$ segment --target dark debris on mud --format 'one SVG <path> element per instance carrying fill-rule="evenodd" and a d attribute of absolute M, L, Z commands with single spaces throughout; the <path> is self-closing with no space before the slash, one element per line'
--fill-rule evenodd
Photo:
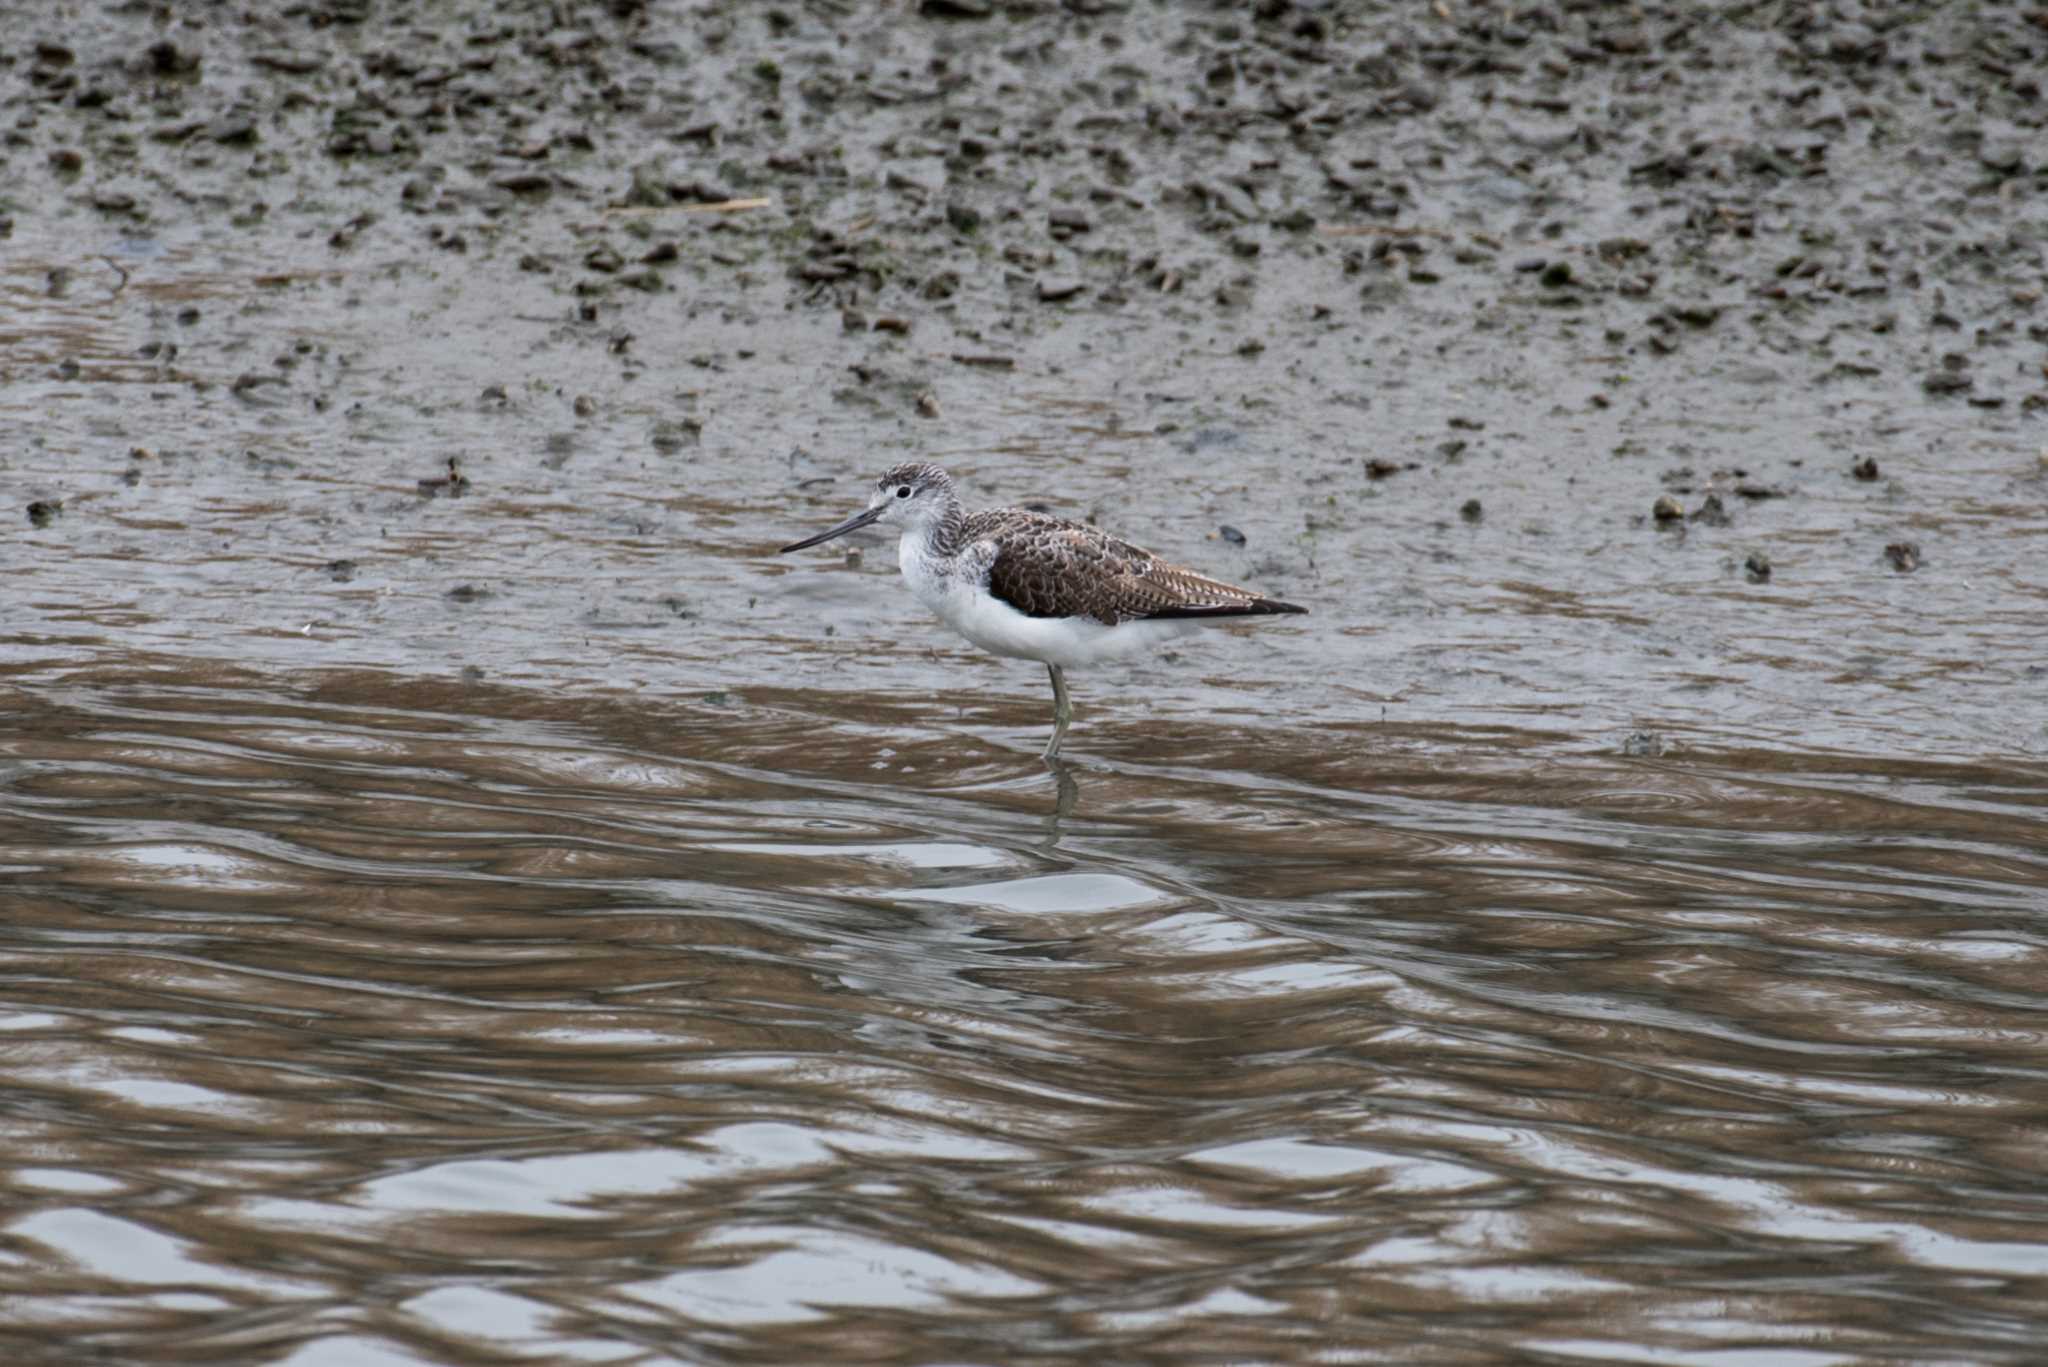
<path fill-rule="evenodd" d="M 56 330 L 9 350 L 8 373 L 51 387 L 134 381 L 235 403 L 235 444 L 311 445 L 293 426 L 324 416 L 319 448 L 347 460 L 409 441 L 404 470 L 372 480 L 483 526 L 470 480 L 498 495 L 628 447 L 642 461 L 623 486 L 769 484 L 756 498 L 872 463 L 869 446 L 816 442 L 827 424 L 934 435 L 980 430 L 1028 384 L 1122 404 L 1147 425 L 1144 445 L 1112 432 L 1095 464 L 1218 492 L 1175 509 L 1183 527 L 1234 526 L 1271 555 L 1279 592 L 1340 564 L 1409 564 L 1374 550 L 1396 516 L 1425 526 L 1455 507 L 1473 540 L 1567 527 L 1544 571 L 1574 579 L 1609 534 L 1655 525 L 1664 552 L 1785 528 L 1779 500 L 1809 517 L 1854 517 L 1812 472 L 1844 470 L 1897 500 L 1921 452 L 1864 415 L 1889 405 L 1929 428 L 2018 430 L 2048 405 L 2046 19 L 2031 4 L 1801 3 L 1357 7 L 1315 2 L 1186 7 L 1157 0 L 939 0 L 918 4 L 398 4 L 330 0 L 296 7 L 27 10 L 0 65 L 0 140 L 16 178 L 0 196 L 0 236 L 118 245 L 36 264 L 34 291 L 80 311 L 105 300 L 144 333 L 112 355 Z M 410 335 L 398 360 L 266 332 L 317 291 L 349 299 L 398 280 L 408 308 L 364 326 Z M 1728 423 L 1695 440 L 1689 406 L 1704 397 L 1735 411 L 1769 410 L 1789 449 L 1760 451 Z M 169 290 L 152 254 L 261 263 L 234 286 Z M 181 432 L 102 423 L 117 445 L 189 446 Z M 33 487 L 76 510 L 102 493 L 83 473 Z M 1119 476 L 1086 471 L 1059 511 L 1086 514 Z M 167 501 L 177 483 L 125 469 L 102 480 Z M 758 586 L 696 585 L 729 612 L 754 609 Z M 432 342 L 442 297 L 486 297 Z M 297 566 L 377 554 L 347 542 L 300 553 Z M 1695 566 L 1700 582 L 1750 551 L 1721 544 Z M 692 529 L 736 540 L 741 520 L 720 507 Z M 1186 436 L 1219 429 L 1260 439 L 1201 449 Z M 1717 472 L 1658 489 L 1659 465 Z M 758 455 L 795 446 L 821 452 L 785 468 Z M 431 474 L 453 448 L 477 454 L 472 469 Z"/>
<path fill-rule="evenodd" d="M 578 294 L 667 289 L 670 277 L 781 271 L 793 304 L 909 320 L 934 305 L 998 316 L 1037 305 L 1114 312 L 1162 294 L 1191 309 L 1240 310 L 1276 276 L 1304 271 L 1380 309 L 1458 276 L 1483 281 L 1505 310 L 1603 310 L 1618 349 L 1650 359 L 1729 326 L 1799 346 L 1819 382 L 1851 372 L 1915 376 L 1929 394 L 1985 405 L 2042 404 L 2043 187 L 2048 187 L 2041 95 L 2048 31 L 2025 5 L 1816 4 L 1440 6 L 1364 14 L 1331 5 L 947 4 L 907 25 L 893 8 L 587 5 L 566 28 L 558 5 L 514 4 L 409 13 L 364 2 L 73 26 L 33 21 L 3 79 L 11 160 L 47 165 L 62 196 L 145 224 L 197 211 L 253 219 L 310 208 L 291 185 L 309 172 L 353 189 L 325 233 L 337 253 L 396 236 L 454 253 L 520 248 L 536 270 L 570 269 Z M 870 192 L 868 213 L 827 221 L 810 209 L 848 186 Z M 566 213 L 579 243 L 566 255 L 552 226 Z"/>

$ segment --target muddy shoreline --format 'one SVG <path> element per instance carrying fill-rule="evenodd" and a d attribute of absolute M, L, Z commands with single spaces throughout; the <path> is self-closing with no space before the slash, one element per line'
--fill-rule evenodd
<path fill-rule="evenodd" d="M 144 653 L 316 670 L 373 666 L 552 687 L 710 693 L 761 684 L 929 692 L 936 660 L 963 692 L 1029 695 L 1031 684 L 922 623 L 881 555 L 775 562 L 772 546 L 850 504 L 874 469 L 906 455 L 949 463 L 982 499 L 1041 502 L 1316 608 L 1307 625 L 1081 684 L 1080 703 L 1124 714 L 1538 725 L 1605 747 L 1642 728 L 1736 742 L 1939 755 L 2048 750 L 2038 706 L 2048 622 L 2043 117 L 2044 21 L 2026 6 L 1745 6 L 1705 19 L 1690 5 L 1366 13 L 1345 5 L 930 5 L 608 6 L 437 7 L 410 17 L 363 4 L 166 21 L 105 11 L 35 28 L 0 63 L 7 160 L 5 403 L 20 439 L 0 455 L 16 505 L 0 557 L 16 591 L 3 657 L 15 669 Z"/>

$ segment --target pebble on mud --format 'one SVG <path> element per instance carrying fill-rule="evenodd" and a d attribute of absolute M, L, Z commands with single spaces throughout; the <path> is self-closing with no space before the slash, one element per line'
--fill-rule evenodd
<path fill-rule="evenodd" d="M 254 119 L 245 114 L 230 114 L 217 119 L 205 128 L 205 136 L 222 145 L 236 145 L 252 143 L 257 140 L 258 132 Z"/>
<path fill-rule="evenodd" d="M 1910 573 L 1918 569 L 1922 563 L 1921 551 L 1916 542 L 1902 542 L 1889 543 L 1885 548 L 1884 553 L 1888 562 L 1895 571 L 1902 573 Z"/>
<path fill-rule="evenodd" d="M 1669 495 L 1662 495 L 1653 503 L 1652 516 L 1657 522 L 1668 524 L 1679 522 L 1684 518 L 1684 510 L 1682 504 L 1676 498 Z"/>
<path fill-rule="evenodd" d="M 1772 566 L 1769 556 L 1760 550 L 1749 554 L 1744 563 L 1744 571 L 1750 583 L 1764 583 L 1770 581 L 1772 574 Z"/>
<path fill-rule="evenodd" d="M 1051 210 L 1047 215 L 1048 231 L 1054 238 L 1063 239 L 1078 234 L 1089 232 L 1094 224 L 1085 212 L 1076 208 L 1064 207 Z"/>
<path fill-rule="evenodd" d="M 28 504 L 26 508 L 27 517 L 32 527 L 41 528 L 49 526 L 62 511 L 63 505 L 61 501 L 53 500 L 38 500 Z"/>
<path fill-rule="evenodd" d="M 1077 296 L 1084 287 L 1080 280 L 1069 277 L 1046 277 L 1039 280 L 1037 287 L 1038 298 L 1044 302 L 1062 302 Z"/>
<path fill-rule="evenodd" d="M 1876 481 L 1880 476 L 1879 466 L 1873 457 L 1866 456 L 1851 466 L 1851 474 L 1857 480 L 1867 482 Z"/>
<path fill-rule="evenodd" d="M 1480 499 L 1474 497 L 1466 500 L 1461 506 L 1459 512 L 1462 519 L 1469 523 L 1478 523 L 1483 519 L 1484 509 Z"/>
<path fill-rule="evenodd" d="M 470 490 L 471 482 L 459 469 L 459 457 L 450 456 L 446 463 L 446 475 L 418 480 L 417 486 L 420 496 L 430 498 L 444 496 L 452 498 L 461 498 Z"/>
<path fill-rule="evenodd" d="M 1922 386 L 1925 392 L 1931 395 L 1940 396 L 1967 392 L 1973 388 L 1974 378 L 1965 370 L 1951 363 L 1930 373 L 1923 379 Z"/>
<path fill-rule="evenodd" d="M 1715 493 L 1707 493 L 1699 507 L 1690 516 L 1692 520 L 1702 522 L 1709 526 L 1722 527 L 1728 526 L 1731 520 L 1719 495 Z"/>
<path fill-rule="evenodd" d="M 650 434 L 650 440 L 655 449 L 665 455 L 671 455 L 684 448 L 697 446 L 701 441 L 703 423 L 701 418 L 691 416 L 676 420 L 661 420 L 656 422 Z"/>
<path fill-rule="evenodd" d="M 338 559 L 327 563 L 321 569 L 335 583 L 349 583 L 355 578 L 359 563 L 349 559 Z"/>
<path fill-rule="evenodd" d="M 1230 524 L 1221 524 L 1218 528 L 1218 535 L 1228 543 L 1237 546 L 1242 546 L 1247 543 L 1245 535 L 1241 530 Z"/>

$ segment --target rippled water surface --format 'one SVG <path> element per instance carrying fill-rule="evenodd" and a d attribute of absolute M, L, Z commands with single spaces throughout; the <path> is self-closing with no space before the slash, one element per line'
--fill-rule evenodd
<path fill-rule="evenodd" d="M 1636 759 L 1546 735 L 1334 724 L 1244 732 L 1162 724 L 1077 728 L 1079 763 L 1054 775 L 1007 743 L 845 694 L 759 688 L 700 703 L 559 698 L 368 672 L 304 678 L 84 667 L 19 671 L 0 695 L 0 1020 L 8 1085 L 0 1095 L 0 1334 L 15 1352 L 123 1362 L 1482 1361 L 1774 1364 L 2035 1360 L 2048 1292 L 2048 774 L 2031 767 L 1703 750 Z"/>

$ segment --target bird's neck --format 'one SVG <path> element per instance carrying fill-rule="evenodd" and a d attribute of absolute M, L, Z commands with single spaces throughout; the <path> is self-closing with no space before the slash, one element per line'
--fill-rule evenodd
<path fill-rule="evenodd" d="M 959 554 L 965 543 L 966 512 L 958 499 L 949 492 L 943 498 L 935 516 L 910 534 L 916 539 L 919 551 L 926 559 L 951 560 Z"/>

